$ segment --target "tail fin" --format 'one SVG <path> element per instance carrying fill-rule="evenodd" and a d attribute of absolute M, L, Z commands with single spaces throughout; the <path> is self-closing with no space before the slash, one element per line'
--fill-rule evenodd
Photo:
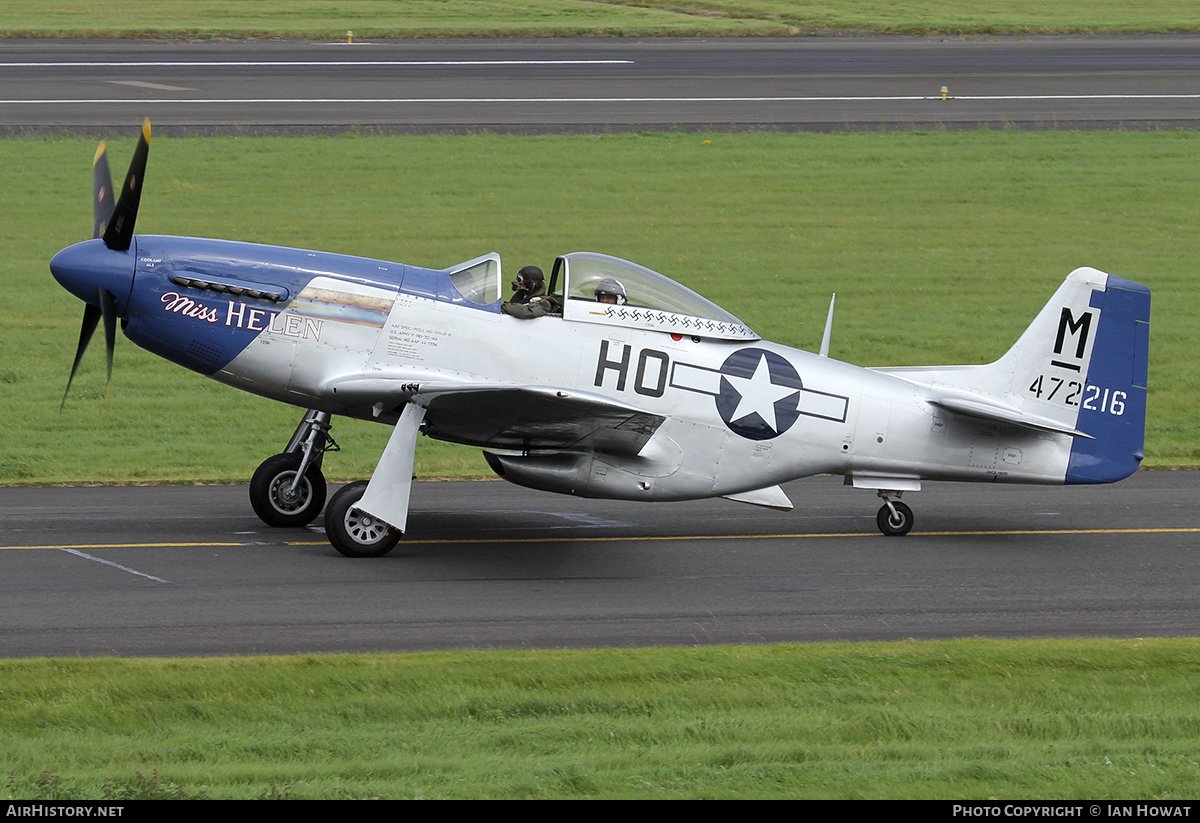
<path fill-rule="evenodd" d="M 1069 434 L 1073 437 L 1064 477 L 1064 483 L 1112 483 L 1134 473 L 1143 457 L 1147 390 L 1150 293 L 1147 287 L 1088 267 L 1073 271 L 1010 350 L 996 362 L 985 366 L 881 369 L 929 385 L 931 402 L 954 412 L 1040 430 Z"/>
<path fill-rule="evenodd" d="M 1073 271 L 1014 346 L 993 367 L 1011 367 L 1010 395 L 1026 413 L 1040 415 L 1073 427 L 1081 434 L 1073 440 L 1065 478 L 1065 483 L 1097 483 L 1118 481 L 1135 471 L 1143 457 L 1147 394 L 1150 292 L 1145 286 L 1088 267 Z"/>

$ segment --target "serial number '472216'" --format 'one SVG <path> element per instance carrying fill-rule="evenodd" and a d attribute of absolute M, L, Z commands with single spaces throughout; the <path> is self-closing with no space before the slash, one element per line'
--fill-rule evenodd
<path fill-rule="evenodd" d="M 1120 416 L 1125 413 L 1127 396 L 1127 392 L 1122 390 L 1113 390 L 1094 385 L 1085 386 L 1078 381 L 1065 381 L 1059 377 L 1039 375 L 1029 387 L 1029 392 L 1037 398 L 1052 401 L 1056 399 L 1068 406 L 1079 406 L 1082 396 L 1082 409 L 1090 411 L 1095 411 Z"/>

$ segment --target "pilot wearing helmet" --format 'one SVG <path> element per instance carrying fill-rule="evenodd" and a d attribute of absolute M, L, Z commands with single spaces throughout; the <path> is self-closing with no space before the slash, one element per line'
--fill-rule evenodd
<path fill-rule="evenodd" d="M 511 285 L 514 291 L 511 301 L 502 303 L 501 308 L 504 313 L 521 318 L 530 318 L 543 316 L 557 311 L 557 303 L 553 298 L 546 295 L 544 274 L 539 267 L 532 265 L 521 268 Z"/>
<path fill-rule="evenodd" d="M 617 280 L 613 278 L 605 278 L 598 283 L 594 290 L 596 301 L 600 303 L 623 305 L 627 304 L 627 298 L 624 286 Z"/>

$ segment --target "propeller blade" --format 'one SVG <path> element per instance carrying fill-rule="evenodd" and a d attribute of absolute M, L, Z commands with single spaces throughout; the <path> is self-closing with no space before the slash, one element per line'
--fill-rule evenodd
<path fill-rule="evenodd" d="M 103 234 L 105 245 L 115 251 L 125 251 L 130 247 L 134 231 L 143 180 L 146 167 L 151 131 L 150 119 L 146 118 L 143 125 L 142 133 L 126 176 L 121 194 L 112 212 L 112 216 Z"/>
<path fill-rule="evenodd" d="M 100 307 L 104 325 L 107 367 L 106 400 L 106 405 L 111 403 L 111 387 L 113 359 L 116 335 L 116 297 L 111 293 L 102 287 L 98 289 L 99 293 Z"/>
<path fill-rule="evenodd" d="M 94 214 L 93 239 L 101 237 L 110 221 L 115 205 L 112 180 L 106 153 L 106 144 L 101 141 L 95 156 L 93 166 L 94 186 L 93 209 Z"/>
<path fill-rule="evenodd" d="M 73 380 L 83 355 L 101 317 L 102 310 L 90 304 L 85 304 L 85 308 L 76 355 L 74 361 L 60 407 L 61 414 Z"/>
<path fill-rule="evenodd" d="M 101 238 L 111 251 L 127 251 L 131 246 L 146 166 L 151 135 L 151 125 L 148 117 L 144 122 L 141 136 L 129 167 L 119 199 L 114 199 L 112 180 L 105 143 L 99 144 L 93 162 L 93 239 Z M 117 310 L 117 297 L 102 285 L 97 287 L 97 300 L 94 305 L 76 286 L 94 277 L 102 282 L 104 273 L 88 271 L 87 275 L 56 269 L 53 260 L 51 267 L 56 277 L 74 293 L 86 300 L 76 353 L 60 406 L 61 414 L 83 356 L 101 319 L 104 324 L 106 356 L 106 402 L 111 402 L 111 383 L 116 336 Z M 62 261 L 65 250 L 55 257 L 55 261 Z"/>

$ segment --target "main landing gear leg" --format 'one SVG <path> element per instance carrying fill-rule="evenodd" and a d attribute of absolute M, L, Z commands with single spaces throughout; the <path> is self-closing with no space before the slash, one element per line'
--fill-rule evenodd
<path fill-rule="evenodd" d="M 326 482 L 321 469 L 324 452 L 338 450 L 338 446 L 329 435 L 331 414 L 309 409 L 293 434 L 284 452 L 273 456 L 264 461 L 254 473 L 249 490 L 250 499 L 254 511 L 265 524 L 272 526 L 304 526 L 312 522 L 320 513 L 326 499 Z"/>
<path fill-rule="evenodd" d="M 881 490 L 877 494 L 884 502 L 877 515 L 877 526 L 885 536 L 904 536 L 913 528 L 914 516 L 911 508 L 898 500 L 903 492 L 896 492 Z"/>

